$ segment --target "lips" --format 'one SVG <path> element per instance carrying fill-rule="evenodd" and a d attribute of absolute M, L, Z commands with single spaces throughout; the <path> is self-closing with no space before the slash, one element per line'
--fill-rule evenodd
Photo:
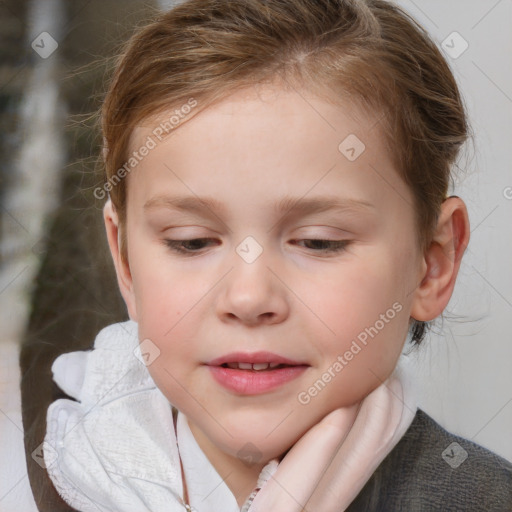
<path fill-rule="evenodd" d="M 214 380 L 223 387 L 233 393 L 240 395 L 255 395 L 270 392 L 299 377 L 310 365 L 268 352 L 244 353 L 237 352 L 224 355 L 211 361 L 207 365 Z"/>

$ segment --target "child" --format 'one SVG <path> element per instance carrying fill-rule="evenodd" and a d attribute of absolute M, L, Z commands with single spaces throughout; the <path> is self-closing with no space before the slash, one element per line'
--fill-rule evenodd
<path fill-rule="evenodd" d="M 48 409 L 44 457 L 53 484 L 65 502 L 80 511 L 334 511 L 512 510 L 512 465 L 486 449 L 446 431 L 417 407 L 405 349 L 421 344 L 427 324 L 442 313 L 451 296 L 470 231 L 465 202 L 447 194 L 450 171 L 468 131 L 463 105 L 451 71 L 433 42 L 417 24 L 393 4 L 380 0 L 187 0 L 133 35 L 119 61 L 102 109 L 106 182 L 95 194 L 106 199 L 104 218 L 119 285 L 131 319 L 100 331 L 93 351 L 62 354 L 53 364 L 54 381 L 74 400 L 58 399 Z"/>

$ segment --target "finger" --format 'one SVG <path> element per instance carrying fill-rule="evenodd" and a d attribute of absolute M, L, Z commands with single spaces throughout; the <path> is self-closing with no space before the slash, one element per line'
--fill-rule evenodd
<path fill-rule="evenodd" d="M 327 469 L 354 422 L 360 403 L 346 408 L 337 409 L 329 414 L 302 436 L 282 460 L 274 474 L 267 482 L 257 495 L 250 508 L 250 512 L 267 512 L 271 510 L 278 510 L 282 512 L 301 512 L 308 500 Z"/>

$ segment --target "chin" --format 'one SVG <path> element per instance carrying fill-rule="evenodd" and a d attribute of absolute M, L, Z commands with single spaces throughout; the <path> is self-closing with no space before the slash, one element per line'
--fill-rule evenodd
<path fill-rule="evenodd" d="M 312 425 L 316 418 L 283 414 L 283 412 L 270 411 L 260 408 L 255 409 L 243 408 L 219 411 L 219 415 L 222 419 L 221 424 L 211 420 L 202 410 L 185 408 L 184 412 L 191 424 L 196 425 L 199 444 L 213 451 L 214 447 L 229 456 L 238 459 L 251 461 L 257 464 L 263 464 L 273 459 L 282 457 L 302 436 Z"/>
<path fill-rule="evenodd" d="M 248 431 L 246 430 L 232 437 L 224 435 L 219 439 L 213 438 L 210 440 L 225 453 L 231 456 L 244 461 L 249 464 L 265 464 L 269 461 L 275 458 L 281 459 L 291 448 L 302 435 L 291 435 L 285 432 L 282 436 L 262 434 L 261 430 L 258 432 Z"/>

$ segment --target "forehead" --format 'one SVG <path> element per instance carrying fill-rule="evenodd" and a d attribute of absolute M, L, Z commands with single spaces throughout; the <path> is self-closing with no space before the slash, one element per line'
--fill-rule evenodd
<path fill-rule="evenodd" d="M 175 107 L 141 123 L 132 133 L 130 151 L 136 151 L 151 137 L 155 146 L 139 165 L 139 170 L 129 177 L 149 193 L 157 193 L 163 179 L 182 176 L 193 189 L 206 191 L 209 187 L 223 183 L 224 188 L 239 189 L 241 202 L 244 191 L 253 196 L 258 192 L 268 196 L 272 190 L 281 190 L 284 195 L 290 192 L 294 182 L 304 193 L 315 185 L 330 168 L 337 167 L 328 177 L 339 190 L 350 189 L 378 202 L 400 198 L 413 204 L 408 190 L 393 166 L 388 146 L 379 121 L 379 115 L 371 116 L 347 98 L 336 102 L 305 89 L 282 88 L 273 84 L 243 89 L 204 109 L 186 116 L 164 136 L 160 136 L 161 128 L 177 112 Z M 257 175 L 266 183 L 260 188 L 250 181 Z M 155 172 L 155 167 L 168 168 L 164 173 Z"/>
<path fill-rule="evenodd" d="M 238 89 L 209 106 L 203 105 L 201 100 L 195 100 L 175 106 L 141 121 L 133 130 L 130 139 L 130 148 L 134 149 L 140 146 L 149 134 L 156 138 L 158 143 L 176 137 L 183 139 L 200 136 L 202 141 L 212 140 L 216 137 L 222 138 L 230 134 L 234 137 L 243 135 L 266 142 L 267 135 L 274 139 L 273 129 L 282 129 L 279 142 L 283 142 L 288 134 L 293 137 L 314 133 L 341 137 L 348 127 L 359 132 L 360 137 L 368 139 L 370 130 L 373 146 L 376 141 L 375 135 L 381 136 L 379 122 L 383 116 L 368 113 L 353 97 L 336 95 L 326 88 L 316 88 L 314 91 L 306 87 L 297 88 L 279 83 L 266 83 Z M 194 107 L 190 107 L 187 103 L 193 103 Z M 247 129 L 241 133 L 241 127 Z"/>

